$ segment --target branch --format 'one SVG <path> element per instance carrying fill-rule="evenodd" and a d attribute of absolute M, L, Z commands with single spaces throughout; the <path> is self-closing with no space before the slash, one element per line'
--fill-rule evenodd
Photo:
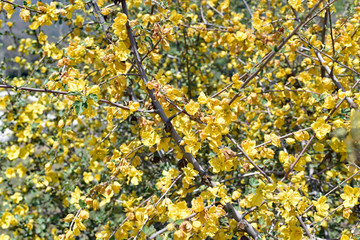
<path fill-rule="evenodd" d="M 343 184 L 351 179 L 355 176 L 359 174 L 360 172 L 360 170 L 359 170 L 352 175 L 343 181 L 334 188 L 324 195 L 326 197 L 336 190 L 337 189 Z M 305 209 L 301 216 L 302 216 L 311 209 L 314 205 L 312 204 L 306 209 Z"/>
<path fill-rule="evenodd" d="M 158 200 L 154 205 L 155 210 L 157 206 L 160 202 L 166 195 L 179 179 L 184 176 L 184 173 L 181 174 L 173 181 L 169 187 L 164 193 Z M 141 227 L 139 231 L 136 235 L 134 239 L 135 240 L 136 240 L 138 236 L 139 236 L 142 231 L 144 227 L 150 219 L 150 217 L 149 215 Z"/>
<path fill-rule="evenodd" d="M 255 78 L 270 61 L 286 44 L 298 31 L 301 28 L 305 25 L 307 21 L 306 21 L 312 14 L 315 10 L 323 1 L 324 0 L 320 0 L 310 11 L 301 23 L 284 39 L 283 40 L 277 47 L 277 51 L 276 52 L 272 50 L 272 51 L 263 58 L 262 61 L 264 61 L 262 65 L 248 77 L 240 88 L 241 89 L 245 88 L 253 78 Z M 240 95 L 240 93 L 237 93 L 230 101 L 230 106 Z"/>
<path fill-rule="evenodd" d="M 194 169 L 198 171 L 204 182 L 207 180 L 208 184 L 213 187 L 216 186 L 215 182 L 209 178 L 206 172 L 191 153 L 186 152 L 184 146 L 180 145 L 182 139 L 170 122 L 170 127 L 171 135 L 181 150 L 186 160 L 193 165 Z M 126 26 L 129 37 L 130 43 L 140 75 L 145 85 L 148 81 L 148 78 L 146 74 L 143 66 L 141 62 L 141 59 L 136 46 L 137 46 L 132 30 L 130 26 L 129 21 L 127 21 Z M 261 239 L 261 235 L 245 220 L 243 218 L 241 214 L 228 202 L 225 207 L 226 211 L 232 214 L 233 218 L 237 221 L 244 221 L 246 224 L 245 231 L 255 239 Z M 165 113 L 164 110 L 158 100 L 157 100 L 153 90 L 146 87 L 146 89 L 152 101 L 152 103 L 164 124 L 168 122 L 168 118 Z M 124 14 L 129 18 L 126 1 L 125 0 L 121 0 L 122 9 Z"/>
<path fill-rule="evenodd" d="M 329 75 L 333 81 L 333 82 L 338 89 L 344 91 L 342 92 L 346 92 L 345 88 L 343 87 L 335 75 L 327 65 L 325 65 L 325 62 L 319 51 L 315 50 L 315 52 L 322 66 L 326 71 Z M 358 107 L 358 106 L 351 98 L 347 97 L 345 97 L 347 102 L 348 102 L 351 107 L 357 109 Z"/>
<path fill-rule="evenodd" d="M 147 236 L 146 240 L 150 240 L 154 239 L 158 236 L 167 231 L 168 231 L 167 226 L 165 226 L 165 227 L 152 234 L 148 237 Z M 192 214 L 188 217 L 183 220 L 189 220 L 197 215 L 199 213 L 194 213 Z M 205 207 L 204 209 L 208 209 L 213 206 L 214 206 L 214 203 L 211 203 L 211 204 Z"/>
<path fill-rule="evenodd" d="M 286 172 L 285 176 L 281 179 L 281 183 L 282 182 L 286 179 L 290 172 L 291 172 L 307 149 L 310 145 L 315 136 L 315 134 L 314 133 L 306 145 L 302 150 L 301 152 L 294 163 L 290 166 L 290 169 Z M 345 96 L 332 110 L 328 115 L 325 121 L 327 123 L 334 112 L 339 108 L 346 98 Z M 353 90 L 360 82 L 360 80 L 358 80 L 352 87 Z"/>
<path fill-rule="evenodd" d="M 1 88 L 6 89 L 12 89 L 25 91 L 34 92 L 50 93 L 62 95 L 68 95 L 69 93 L 70 92 L 52 90 L 44 89 L 33 88 L 25 87 L 16 87 L 9 85 L 4 85 L 0 84 L 0 90 Z M 101 103 L 105 103 L 125 110 L 130 110 L 129 107 L 118 104 L 104 99 L 100 99 L 99 102 Z M 140 112 L 144 112 L 144 110 L 137 110 Z"/>
<path fill-rule="evenodd" d="M 285 176 L 281 179 L 281 183 L 282 182 L 287 178 L 289 174 L 293 169 L 296 165 L 300 159 L 306 151 L 307 149 L 310 145 L 314 139 L 315 138 L 315 134 L 314 133 L 307 143 L 300 153 L 297 157 L 294 163 L 290 166 L 289 170 L 285 173 Z"/>
<path fill-rule="evenodd" d="M 242 0 L 245 6 L 251 17 L 252 18 L 253 18 L 253 14 L 249 6 L 246 1 L 247 0 Z"/>
<path fill-rule="evenodd" d="M 203 1 L 201 1 L 200 4 L 200 9 L 201 17 L 204 23 L 204 24 L 208 24 L 204 16 L 202 5 L 203 5 Z"/>
<path fill-rule="evenodd" d="M 142 79 L 145 84 L 149 81 L 142 64 L 141 59 L 136 46 L 136 42 L 131 29 L 128 21 L 126 26 L 130 41 L 131 46 L 135 59 L 140 75 Z M 193 164 L 195 169 L 199 172 L 200 176 L 205 175 L 205 171 L 193 156 L 192 154 L 186 152 L 184 147 L 180 145 L 182 139 L 174 128 L 175 127 L 171 126 L 171 134 L 173 138 L 180 148 L 188 162 Z M 154 94 L 154 90 L 146 88 L 149 95 L 152 101 L 154 108 L 157 110 L 160 117 L 163 122 L 164 123 L 168 122 L 168 118 L 165 113 L 161 105 Z M 128 17 L 127 3 L 123 0 L 121 1 L 123 9 L 123 11 Z"/>
<path fill-rule="evenodd" d="M 167 226 L 154 233 L 147 238 L 146 239 L 146 240 L 150 240 L 154 239 L 158 236 L 167 231 L 168 231 L 167 228 Z"/>
<path fill-rule="evenodd" d="M 25 6 L 24 6 L 10 2 L 6 0 L 0 0 L 1 1 L 5 3 L 7 3 L 13 5 L 13 6 L 28 10 L 29 11 L 40 14 L 42 14 L 42 12 L 40 11 L 34 10 Z"/>
<path fill-rule="evenodd" d="M 268 177 L 266 173 L 249 157 L 236 141 L 228 134 L 229 135 L 226 135 L 236 146 L 248 160 L 262 175 L 266 178 L 268 182 L 273 183 L 272 179 Z"/>
<path fill-rule="evenodd" d="M 334 0 L 330 2 L 321 9 L 309 19 L 305 22 L 304 26 L 306 25 L 323 11 L 328 8 L 336 1 L 338 0 Z M 322 2 L 321 0 L 318 4 Z"/>
<path fill-rule="evenodd" d="M 95 14 L 99 19 L 99 21 L 104 32 L 107 32 L 108 28 L 105 23 L 106 23 L 106 19 L 105 18 L 101 13 L 101 11 L 99 7 L 96 2 L 96 0 L 92 0 L 90 3 L 93 7 Z"/>
<path fill-rule="evenodd" d="M 360 75 L 360 73 L 354 69 L 346 65 L 335 59 L 323 51 L 317 48 L 311 44 L 306 40 L 300 36 L 298 35 L 299 38 L 303 41 L 310 45 L 313 48 L 315 52 L 318 52 L 327 57 L 334 62 L 335 62 L 349 70 L 354 73 L 358 75 Z M 317 59 L 316 59 L 311 56 L 305 54 L 297 50 L 295 51 L 305 56 L 317 61 Z M 310 49 L 302 47 L 300 48 L 303 50 L 311 51 L 310 50 Z M 333 52 L 335 52 L 334 50 Z"/>

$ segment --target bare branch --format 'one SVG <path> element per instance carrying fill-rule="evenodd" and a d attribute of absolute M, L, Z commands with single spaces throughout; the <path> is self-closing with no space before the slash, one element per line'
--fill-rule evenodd
<path fill-rule="evenodd" d="M 306 21 L 312 14 L 323 1 L 324 0 L 320 0 L 310 11 L 305 17 L 301 23 L 284 39 L 282 41 L 277 47 L 277 51 L 272 51 L 265 56 L 262 60 L 261 62 L 263 62 L 260 67 L 256 70 L 245 80 L 243 84 L 240 88 L 241 89 L 245 88 L 253 78 L 255 78 L 270 61 L 286 44 L 298 31 L 301 28 L 305 25 L 307 21 Z M 230 100 L 230 104 L 232 104 L 240 95 L 240 93 L 238 93 Z"/>
<path fill-rule="evenodd" d="M 203 179 L 208 176 L 203 168 L 191 153 L 186 152 L 184 146 L 181 145 L 182 139 L 170 122 L 171 128 L 171 135 L 181 150 L 186 160 L 193 165 L 194 169 L 198 171 L 200 175 Z M 126 26 L 130 41 L 131 46 L 139 72 L 143 81 L 146 84 L 148 82 L 148 78 L 143 67 L 137 48 L 137 45 L 130 26 L 129 22 L 127 22 Z M 242 219 L 242 215 L 229 203 L 225 207 L 226 211 L 231 213 L 234 218 L 238 221 L 244 221 L 247 223 L 246 230 L 254 239 L 261 239 L 261 235 L 246 221 Z M 168 122 L 168 118 L 165 113 L 161 105 L 154 94 L 154 90 L 146 88 L 147 91 L 152 101 L 154 107 L 159 115 L 161 119 L 164 124 Z M 122 7 L 123 13 L 127 15 L 129 20 L 129 13 L 128 15 L 127 5 L 125 0 L 121 0 Z M 210 179 L 209 183 L 212 187 L 216 186 L 215 182 Z"/>

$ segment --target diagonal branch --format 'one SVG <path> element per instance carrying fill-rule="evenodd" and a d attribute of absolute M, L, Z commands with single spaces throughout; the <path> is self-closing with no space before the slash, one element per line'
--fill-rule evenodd
<path fill-rule="evenodd" d="M 185 159 L 194 166 L 194 169 L 198 171 L 204 182 L 207 182 L 210 186 L 215 187 L 216 185 L 214 181 L 210 179 L 206 172 L 203 168 L 191 153 L 186 152 L 184 146 L 180 145 L 182 139 L 171 123 L 169 123 L 171 135 L 181 150 L 183 154 Z M 148 82 L 148 78 L 143 67 L 139 53 L 138 53 L 136 41 L 129 23 L 127 20 L 126 26 L 129 37 L 130 43 L 135 59 L 140 75 L 142 79 L 145 84 Z M 232 215 L 235 220 L 239 222 L 241 221 L 245 223 L 245 231 L 255 239 L 261 239 L 261 235 L 245 220 L 243 218 L 241 214 L 228 202 L 225 206 L 226 211 Z M 157 100 L 153 90 L 146 87 L 146 89 L 152 101 L 153 106 L 157 111 L 163 123 L 168 123 L 168 118 L 165 113 L 164 110 L 158 100 Z M 128 17 L 129 16 L 126 2 L 125 0 L 121 0 L 122 9 L 124 14 Z"/>
<path fill-rule="evenodd" d="M 272 179 L 253 161 L 240 146 L 230 135 L 227 135 L 227 136 L 236 146 L 248 160 L 262 175 L 266 178 L 268 182 L 273 183 Z"/>
<path fill-rule="evenodd" d="M 330 66 L 325 65 L 325 62 L 319 51 L 315 50 L 315 52 L 322 66 L 326 71 L 329 75 L 333 81 L 333 82 L 338 89 L 344 91 L 342 92 L 346 92 L 345 88 L 343 87 L 335 75 L 331 70 L 329 67 Z M 357 109 L 358 107 L 356 103 L 349 97 L 345 97 L 347 102 L 348 102 L 351 107 Z"/>
<path fill-rule="evenodd" d="M 304 147 L 299 155 L 296 159 L 294 163 L 290 166 L 290 169 L 286 172 L 284 177 L 281 180 L 282 183 L 288 176 L 290 172 L 291 172 L 307 149 L 310 145 L 310 144 L 315 137 L 315 134 L 313 134 L 311 138 L 308 142 L 306 146 Z M 344 97 L 332 110 L 328 115 L 325 121 L 327 123 L 336 110 L 340 107 L 343 102 L 345 101 L 346 97 Z M 360 80 L 358 80 L 352 87 L 351 89 L 354 89 L 360 82 Z"/>
<path fill-rule="evenodd" d="M 273 50 L 262 59 L 263 62 L 260 67 L 256 70 L 245 80 L 243 84 L 240 88 L 241 89 L 245 88 L 253 78 L 255 78 L 265 67 L 274 57 L 286 44 L 306 23 L 312 14 L 323 1 L 324 0 L 320 0 L 310 11 L 305 17 L 301 23 L 297 25 L 297 26 L 277 47 L 277 51 Z M 230 105 L 231 104 L 239 97 L 241 93 L 237 93 L 230 101 Z"/>

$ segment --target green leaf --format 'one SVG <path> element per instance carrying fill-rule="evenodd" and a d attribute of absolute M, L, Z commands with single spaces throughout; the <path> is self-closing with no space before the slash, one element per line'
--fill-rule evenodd
<path fill-rule="evenodd" d="M 79 204 L 81 208 L 86 208 L 86 204 L 83 200 L 79 200 Z"/>
<path fill-rule="evenodd" d="M 82 105 L 86 110 L 88 107 L 88 106 L 87 102 L 83 102 Z"/>
<path fill-rule="evenodd" d="M 82 95 L 82 93 L 78 91 L 72 91 L 68 93 L 68 95 L 73 96 L 78 96 Z"/>
<path fill-rule="evenodd" d="M 98 96 L 96 94 L 92 93 L 91 92 L 88 96 L 88 98 L 89 98 L 97 102 L 98 102 Z"/>
<path fill-rule="evenodd" d="M 76 100 L 73 104 L 73 106 L 75 110 L 77 115 L 81 114 L 84 110 L 84 107 L 82 103 L 78 100 Z"/>
<path fill-rule="evenodd" d="M 254 187 L 257 187 L 259 185 L 259 181 L 257 179 L 253 178 L 252 177 L 249 181 L 250 185 Z"/>
<path fill-rule="evenodd" d="M 87 96 L 82 96 L 81 99 L 82 103 L 85 103 L 87 100 Z"/>

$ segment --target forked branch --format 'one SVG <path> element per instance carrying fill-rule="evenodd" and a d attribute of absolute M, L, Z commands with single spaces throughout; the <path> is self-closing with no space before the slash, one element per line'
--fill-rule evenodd
<path fill-rule="evenodd" d="M 207 173 L 191 153 L 186 152 L 184 146 L 181 145 L 182 139 L 179 135 L 176 130 L 170 122 L 169 126 L 171 135 L 181 150 L 186 160 L 193 165 L 194 169 L 198 171 L 202 179 L 208 178 Z M 132 51 L 134 55 L 135 59 L 141 78 L 146 86 L 148 79 L 141 61 L 141 59 L 136 46 L 137 46 L 136 41 L 129 23 L 129 20 L 126 24 L 126 26 L 131 46 Z M 228 202 L 225 206 L 226 211 L 233 216 L 236 221 L 241 222 L 239 221 L 245 222 L 244 230 L 251 236 L 255 239 L 261 239 L 261 235 L 253 228 L 251 224 L 244 220 L 241 214 Z M 164 124 L 169 122 L 164 110 L 154 94 L 154 90 L 146 88 L 149 95 L 152 101 L 153 106 L 157 111 L 161 119 Z M 121 0 L 122 9 L 124 14 L 129 18 L 129 14 L 127 9 L 127 5 L 125 0 Z M 211 187 L 215 187 L 216 185 L 214 181 L 210 179 L 207 181 L 203 181 L 208 183 Z"/>

